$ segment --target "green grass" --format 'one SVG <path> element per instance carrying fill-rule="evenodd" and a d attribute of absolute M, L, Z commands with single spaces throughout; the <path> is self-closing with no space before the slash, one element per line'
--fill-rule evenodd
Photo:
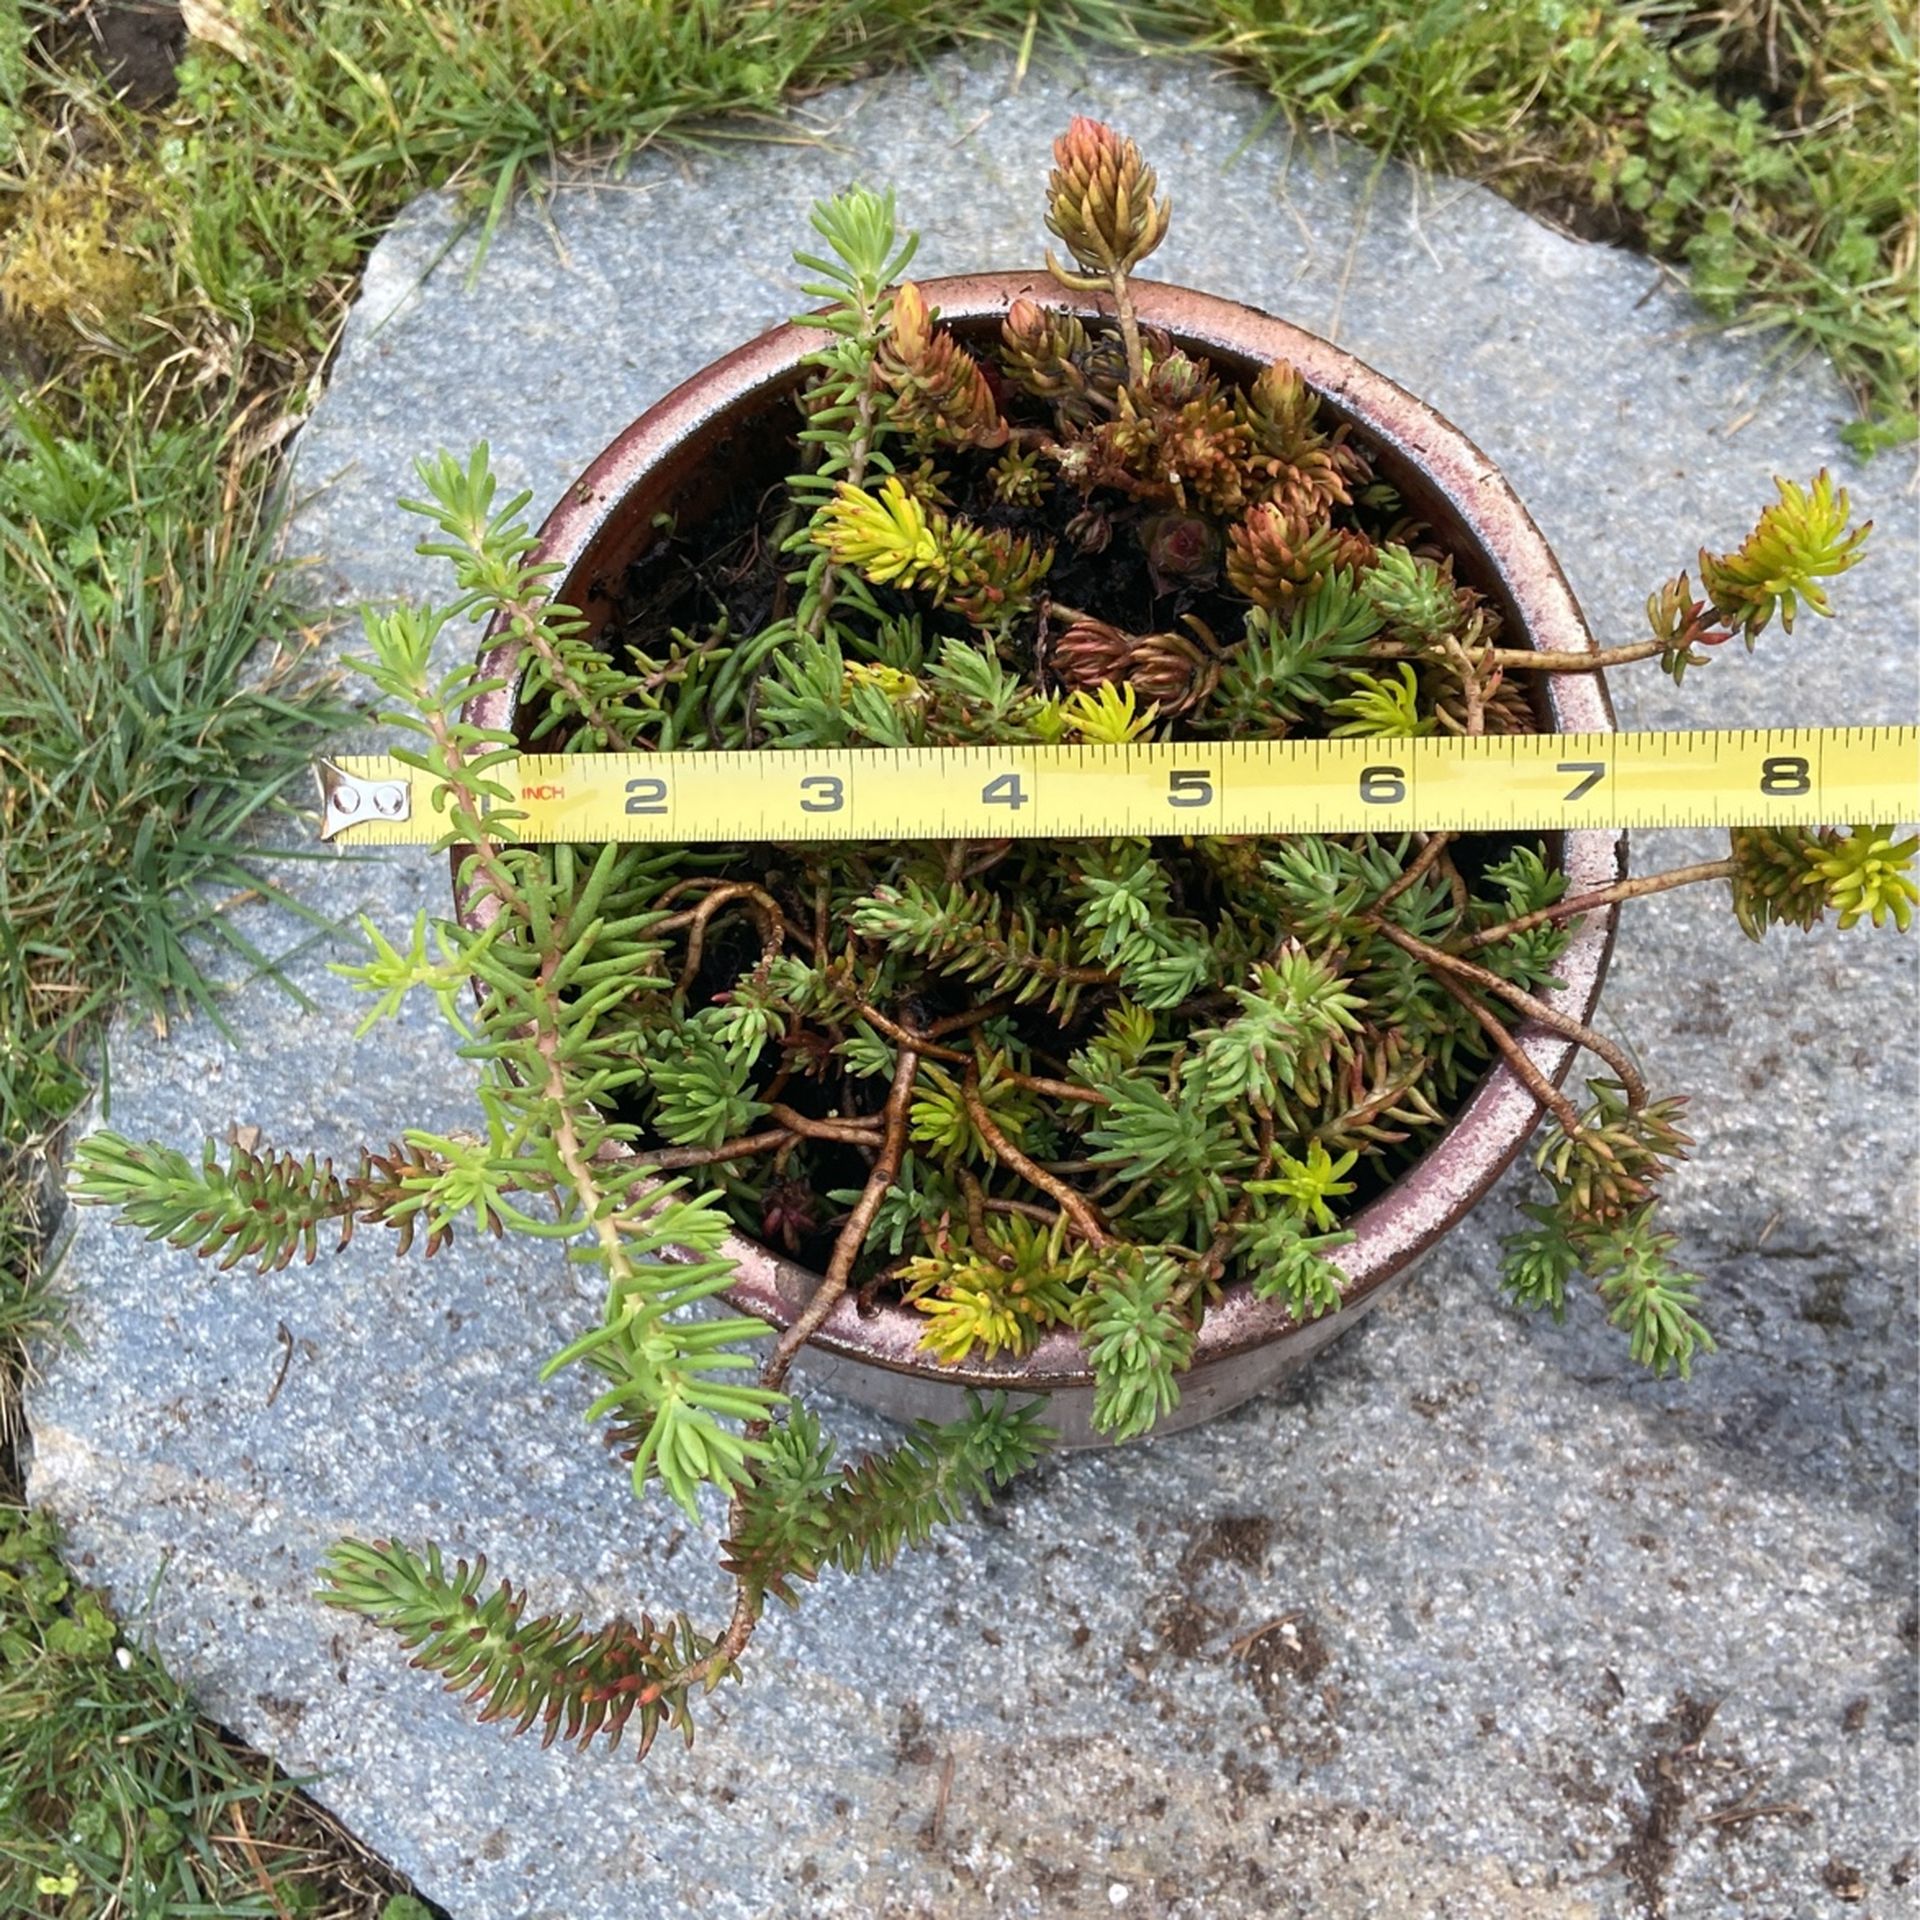
<path fill-rule="evenodd" d="M 1920 298 L 1915 285 L 1920 118 L 1912 14 L 1886 0 L 1734 0 L 1722 7 L 1598 4 L 1593 0 L 1424 0 L 1330 7 L 1315 0 L 1187 0 L 1155 9 L 1242 66 L 1294 118 L 1333 126 L 1371 145 L 1474 176 L 1580 233 L 1641 247 L 1677 263 L 1709 313 L 1775 340 L 1785 355 L 1825 351 L 1863 409 L 1853 440 L 1862 452 L 1912 439 L 1920 361 Z"/>
<path fill-rule="evenodd" d="M 69 1110 L 83 1090 L 81 1047 L 103 1007 L 126 1000 L 158 1022 L 180 1001 L 218 1017 L 218 1003 L 189 942 L 196 936 L 230 947 L 244 971 L 269 964 L 236 933 L 223 905 L 271 884 L 246 849 L 258 817 L 305 768 L 317 731 L 345 711 L 323 681 L 297 679 L 307 636 L 269 561 L 272 526 L 252 499 L 222 507 L 221 472 L 210 436 L 182 425 L 149 432 L 131 423 L 95 422 L 89 439 L 18 411 L 15 457 L 0 466 L 0 828 L 9 850 L 0 871 L 0 1139 L 21 1146 Z"/>
<path fill-rule="evenodd" d="M 675 141 L 776 137 L 792 97 L 960 41 L 1016 45 L 1032 60 L 1071 42 L 1204 51 L 1248 77 L 1289 121 L 1477 178 L 1577 232 L 1646 248 L 1675 264 L 1713 315 L 1766 338 L 1784 360 L 1823 351 L 1858 399 L 1857 451 L 1912 439 L 1920 363 L 1913 183 L 1920 160 L 1912 20 L 1889 0 L 1730 0 L 1718 7 L 1588 0 L 915 0 L 285 0 L 202 11 L 227 41 L 194 45 L 171 103 L 136 111 L 91 66 L 67 6 L 19 0 L 0 9 L 0 377 L 24 394 L 0 431 L 0 1441 L 11 1435 L 27 1343 L 56 1336 L 63 1314 L 40 1256 L 43 1169 L 86 1088 L 101 1016 L 129 1001 L 159 1021 L 181 1000 L 219 1016 L 197 954 L 227 948 L 222 971 L 257 968 L 222 909 L 272 883 L 246 850 L 259 813 L 297 776 L 333 701 L 294 670 L 306 634 L 274 567 L 267 499 L 281 445 L 309 407 L 365 254 L 395 210 L 426 186 L 459 184 L 488 229 L 549 163 Z M 60 1570 L 46 1523 L 21 1516 L 8 1453 L 0 1470 L 0 1905 L 40 1915 L 377 1914 L 385 1885 L 256 1759 L 237 1753 Z M 242 675 L 254 642 L 283 665 Z"/>
<path fill-rule="evenodd" d="M 13 1914 L 92 1920 L 101 1915 L 298 1915 L 303 1920 L 354 1920 L 394 1911 L 396 1879 L 341 1844 L 326 1816 L 199 1716 L 187 1695 L 63 1566 L 46 1516 L 0 1507 L 0 1910 Z"/>
<path fill-rule="evenodd" d="M 655 0 L 447 0 L 232 10 L 245 60 L 208 46 L 189 58 L 163 128 L 131 123 L 70 70 L 47 79 L 22 58 L 12 89 L 31 177 L 15 179 L 14 227 L 35 243 L 0 269 L 0 298 L 58 323 L 76 274 L 42 228 L 77 226 L 76 174 L 115 208 L 89 317 L 102 342 L 82 361 L 162 370 L 162 404 L 213 369 L 297 412 L 367 247 L 394 208 L 423 187 L 459 180 L 491 221 L 537 168 L 559 155 L 613 155 L 664 138 L 738 138 L 770 129 L 785 99 L 953 41 L 1205 48 L 1246 73 L 1297 124 L 1333 127 L 1377 147 L 1471 174 L 1581 230 L 1646 246 L 1683 266 L 1709 309 L 1830 354 L 1888 439 L 1914 430 L 1916 63 L 1910 20 L 1888 0 L 1739 0 L 1718 9 L 1585 0 L 1061 0 L 1038 12 L 1015 0 Z M 104 120 L 114 130 L 76 153 L 74 134 Z M 48 133 L 57 100 L 67 137 Z"/>
<path fill-rule="evenodd" d="M 45 1271 L 42 1255 L 48 1196 L 41 1168 L 23 1157 L 0 1158 L 0 1511 L 16 1500 L 20 1490 L 14 1470 L 15 1444 L 20 1437 L 20 1400 L 29 1350 L 44 1349 L 62 1335 L 65 1317 Z M 0 1606 L 0 1633 L 6 1630 L 7 1610 Z"/>

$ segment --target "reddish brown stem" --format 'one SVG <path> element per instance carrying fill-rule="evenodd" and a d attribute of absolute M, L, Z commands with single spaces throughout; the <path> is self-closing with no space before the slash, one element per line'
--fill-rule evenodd
<path fill-rule="evenodd" d="M 762 1372 L 762 1385 L 777 1389 L 798 1352 L 825 1321 L 845 1291 L 875 1214 L 898 1174 L 903 1155 L 910 1108 L 919 1061 L 912 1049 L 901 1049 L 883 1116 L 884 1132 L 877 1157 L 860 1196 L 836 1240 L 825 1275 L 807 1305 L 783 1333 Z"/>
<path fill-rule="evenodd" d="M 1569 1136 L 1577 1136 L 1581 1129 L 1578 1113 L 1570 1099 L 1549 1080 L 1502 1021 L 1474 995 L 1440 971 L 1435 976 L 1442 988 L 1473 1015 L 1502 1057 L 1540 1103 L 1552 1113 Z"/>
<path fill-rule="evenodd" d="M 1051 1227 L 1058 1224 L 1062 1218 L 1060 1214 L 1032 1203 L 1009 1199 L 989 1198 L 983 1202 L 983 1212 L 1025 1217 Z"/>
<path fill-rule="evenodd" d="M 1667 651 L 1667 644 L 1659 639 L 1591 651 L 1539 652 L 1528 649 L 1493 649 L 1488 656 L 1495 667 L 1547 672 L 1592 672 L 1653 657 Z"/>
<path fill-rule="evenodd" d="M 1098 1215 L 1085 1198 L 1065 1182 L 1038 1165 L 1008 1141 L 988 1110 L 981 1095 L 977 1064 L 970 1066 L 963 1085 L 963 1097 L 974 1126 L 996 1160 L 1054 1198 L 1082 1238 L 1097 1249 L 1108 1244 L 1108 1235 Z"/>
<path fill-rule="evenodd" d="M 1251 1209 L 1253 1196 L 1243 1189 L 1231 1211 L 1214 1229 L 1205 1252 L 1198 1258 L 1182 1280 L 1174 1296 L 1176 1304 L 1183 1305 L 1200 1288 L 1217 1281 L 1222 1273 L 1234 1238 L 1245 1222 Z M 1248 1181 L 1265 1180 L 1271 1168 L 1275 1146 L 1275 1127 L 1272 1115 L 1263 1111 L 1260 1116 L 1258 1163 Z"/>
<path fill-rule="evenodd" d="M 918 1059 L 909 1049 L 900 1052 L 885 1112 L 886 1136 L 860 1198 L 838 1236 L 826 1273 L 807 1306 L 782 1334 L 761 1372 L 761 1384 L 777 1390 L 798 1352 L 825 1321 L 846 1290 L 854 1264 L 878 1206 L 896 1178 L 902 1155 Z M 710 1654 L 675 1673 L 662 1686 L 715 1680 L 737 1661 L 756 1631 L 764 1601 L 763 1593 L 747 1579 L 737 1579 L 734 1604 L 727 1626 Z M 731 1525 L 737 1535 L 744 1516 L 744 1501 L 737 1493 L 730 1504 Z M 750 1441 L 764 1437 L 770 1423 L 763 1419 L 749 1422 L 743 1432 Z"/>
<path fill-rule="evenodd" d="M 876 1144 L 882 1116 L 864 1116 L 848 1120 L 817 1119 L 803 1114 L 783 1103 L 771 1102 L 768 1106 L 769 1115 L 783 1128 L 802 1136 L 847 1144 L 871 1146 Z"/>
<path fill-rule="evenodd" d="M 971 1056 L 958 1049 L 941 1046 L 927 1035 L 902 1026 L 864 1000 L 856 1003 L 859 1014 L 882 1035 L 898 1044 L 911 1047 L 923 1055 L 964 1065 Z"/>
<path fill-rule="evenodd" d="M 1555 922 L 1627 900 L 1652 895 L 1686 885 L 1736 877 L 1739 862 L 1729 859 L 1698 863 L 1624 881 L 1568 899 L 1477 932 L 1460 951 L 1471 953 L 1539 925 Z"/>
<path fill-rule="evenodd" d="M 685 918 L 689 929 L 686 957 L 677 990 L 685 995 L 697 975 L 703 954 L 705 937 L 712 920 L 721 907 L 737 900 L 747 900 L 761 921 L 763 942 L 762 966 L 778 955 L 785 938 L 792 930 L 780 905 L 763 889 L 745 882 L 729 882 L 715 889 Z"/>
<path fill-rule="evenodd" d="M 1467 885 L 1449 851 L 1442 855 L 1439 865 L 1448 885 L 1454 913 L 1448 927 L 1449 933 L 1470 915 L 1471 899 Z"/>
<path fill-rule="evenodd" d="M 1484 733 L 1486 703 L 1500 680 L 1500 666 L 1483 655 L 1478 661 L 1457 636 L 1449 634 L 1443 640 L 1444 649 L 1458 668 L 1465 707 L 1462 729 L 1468 737 L 1477 737 Z M 1483 674 L 1483 664 L 1490 669 Z"/>
<path fill-rule="evenodd" d="M 1390 885 L 1374 900 L 1374 910 L 1378 911 L 1402 895 L 1428 871 L 1455 836 L 1443 831 L 1431 834 L 1414 857 Z"/>
<path fill-rule="evenodd" d="M 925 1031 L 928 1039 L 938 1039 L 950 1034 L 968 1029 L 995 1017 L 1013 1004 L 1010 998 L 1001 997 L 943 1017 L 929 1024 Z"/>
<path fill-rule="evenodd" d="M 661 1171 L 671 1171 L 747 1158 L 761 1153 L 775 1150 L 797 1138 L 791 1129 L 781 1127 L 750 1136 L 744 1136 L 715 1147 L 687 1147 L 645 1151 L 643 1156 L 646 1166 Z"/>
<path fill-rule="evenodd" d="M 1012 1003 L 1002 998 L 946 1016 L 922 1030 L 910 1029 L 882 1013 L 865 999 L 856 999 L 854 1003 L 858 1012 L 884 1036 L 927 1057 L 965 1064 L 970 1056 L 962 1051 L 938 1044 L 942 1036 L 967 1029 L 994 1017 Z"/>
<path fill-rule="evenodd" d="M 1088 1104 L 1103 1106 L 1111 1105 L 1111 1097 L 1094 1089 L 1058 1079 L 1024 1074 L 1009 1071 L 1002 1074 L 1003 1079 L 1025 1089 L 1045 1096 Z"/>
<path fill-rule="evenodd" d="M 1487 969 L 1422 941 L 1387 921 L 1377 921 L 1376 926 L 1381 935 L 1430 966 L 1469 980 L 1604 1060 L 1625 1089 L 1629 1110 L 1639 1112 L 1648 1099 L 1644 1082 L 1618 1046 L 1588 1026 Z"/>

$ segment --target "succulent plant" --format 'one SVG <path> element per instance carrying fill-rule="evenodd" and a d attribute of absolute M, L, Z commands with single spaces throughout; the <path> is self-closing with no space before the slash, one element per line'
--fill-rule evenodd
<path fill-rule="evenodd" d="M 368 675 L 440 795 L 470 920 L 421 923 L 346 972 L 373 997 L 370 1026 L 415 990 L 433 995 L 483 1072 L 474 1134 L 414 1133 L 348 1168 L 256 1145 L 185 1153 L 97 1132 L 80 1149 L 76 1192 L 176 1246 L 271 1267 L 373 1227 L 434 1248 L 467 1228 L 560 1240 L 605 1278 L 604 1314 L 547 1364 L 584 1373 L 640 1490 L 724 1498 L 734 1612 L 719 1626 L 528 1619 L 522 1594 L 432 1550 L 345 1542 L 329 1564 L 327 1598 L 384 1623 L 489 1715 L 578 1741 L 689 1728 L 693 1699 L 736 1671 L 770 1597 L 788 1602 L 825 1567 L 877 1567 L 1030 1463 L 1047 1438 L 1035 1411 L 994 1402 L 846 1467 L 785 1383 L 793 1358 L 847 1293 L 890 1294 L 923 1316 L 929 1364 L 1025 1350 L 1050 1326 L 1076 1328 L 1097 1381 L 1096 1424 L 1121 1439 L 1174 1408 L 1201 1323 L 1225 1287 L 1243 1283 L 1305 1322 L 1340 1305 L 1345 1220 L 1437 1138 L 1488 1065 L 1504 1059 L 1549 1111 L 1541 1200 L 1507 1250 L 1511 1296 L 1559 1315 L 1581 1274 L 1644 1363 L 1683 1374 L 1709 1340 L 1657 1209 L 1661 1180 L 1689 1146 L 1678 1099 L 1653 1097 L 1618 1046 L 1542 1002 L 1575 921 L 1616 901 L 1698 881 L 1727 881 L 1740 926 L 1910 923 L 1916 843 L 1885 828 L 1736 830 L 1727 857 L 1573 898 L 1541 847 L 1433 834 L 704 847 L 517 845 L 501 763 L 526 744 L 570 751 L 933 747 L 1223 736 L 1480 734 L 1533 730 L 1529 677 L 1655 659 L 1675 678 L 1825 599 L 1865 539 L 1828 476 L 1781 490 L 1748 539 L 1654 592 L 1647 640 L 1564 656 L 1503 645 L 1499 617 L 1292 366 L 1237 380 L 1139 322 L 1128 278 L 1165 236 L 1170 210 L 1132 141 L 1081 119 L 1056 143 L 1046 222 L 1071 256 L 1057 278 L 1107 297 L 1113 326 L 1016 299 L 995 339 L 958 338 L 912 281 L 890 198 L 856 190 L 815 210 L 813 351 L 794 417 L 795 476 L 737 532 L 673 528 L 657 556 L 686 591 L 634 602 L 599 636 L 547 598 L 518 500 L 500 502 L 485 454 L 422 463 L 424 552 L 452 562 L 451 602 L 367 615 Z M 810 1304 L 776 1340 L 759 1320 L 714 1314 L 736 1228 L 811 1260 L 823 1276 Z M 521 649 L 524 735 L 490 733 L 462 715 L 481 669 L 434 670 L 435 637 L 482 612 Z M 1546 1083 L 1510 1030 L 1545 1018 L 1600 1062 L 1584 1101 Z"/>

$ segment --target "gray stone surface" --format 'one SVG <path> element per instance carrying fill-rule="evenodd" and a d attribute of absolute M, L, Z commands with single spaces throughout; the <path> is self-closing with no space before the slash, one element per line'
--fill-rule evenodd
<path fill-rule="evenodd" d="M 87 1218 L 69 1259 L 91 1346 L 52 1360 L 34 1395 L 34 1497 L 60 1512 L 82 1565 L 137 1613 L 155 1580 L 151 1634 L 214 1712 L 282 1760 L 462 1920 L 788 1915 L 1881 1915 L 1913 1910 L 1913 946 L 1862 934 L 1738 942 L 1717 900 L 1676 895 L 1642 908 L 1621 945 L 1606 1012 L 1660 1085 L 1695 1089 L 1702 1151 L 1675 1184 L 1673 1216 L 1710 1272 L 1722 1350 L 1687 1387 L 1649 1383 L 1586 1309 L 1560 1331 L 1504 1310 L 1493 1286 L 1494 1239 L 1513 1219 L 1511 1182 L 1395 1301 L 1287 1390 L 1195 1434 L 1048 1467 L 994 1518 L 878 1582 L 828 1582 L 756 1646 L 750 1688 L 714 1699 L 695 1752 L 578 1760 L 473 1726 L 386 1643 L 309 1599 L 317 1559 L 337 1532 L 435 1535 L 589 1611 L 713 1600 L 716 1581 L 677 1517 L 635 1507 L 581 1425 L 578 1388 L 534 1384 L 534 1367 L 591 1308 L 557 1260 L 493 1247 L 402 1265 L 371 1240 L 309 1271 L 221 1280 Z M 1778 470 L 1838 463 L 1842 395 L 1819 368 L 1769 372 L 1758 343 L 1711 336 L 1652 264 L 1561 238 L 1480 191 L 1287 139 L 1254 96 L 1194 66 L 1138 63 L 1026 75 L 948 63 L 813 102 L 820 143 L 645 160 L 621 183 L 569 182 L 509 222 L 469 291 L 471 243 L 444 197 L 418 204 L 376 251 L 327 397 L 299 443 L 297 543 L 341 597 L 418 591 L 409 533 L 389 510 L 415 452 L 485 438 L 542 510 L 613 432 L 674 382 L 796 304 L 780 263 L 812 199 L 854 176 L 897 183 L 929 272 L 1033 263 L 1046 140 L 1072 109 L 1105 113 L 1142 139 L 1179 204 L 1159 274 L 1242 296 L 1338 338 L 1446 411 L 1504 467 L 1541 522 L 1601 633 L 1632 634 L 1644 592 L 1705 538 L 1737 535 Z M 114 1036 L 115 1124 L 181 1141 L 241 1120 L 325 1149 L 462 1114 L 465 1071 L 420 1016 L 355 1046 L 349 994 L 322 969 L 339 945 L 296 963 L 311 1011 L 255 987 L 234 1003 L 241 1047 L 199 1025 Z M 1672 686 L 1645 671 L 1615 688 L 1628 724 L 1901 720 L 1914 706 L 1915 500 L 1890 462 L 1850 478 L 1881 522 L 1872 559 L 1843 585 L 1846 616 Z M 441 900 L 441 875 L 411 858 L 301 867 L 293 885 L 329 916 L 367 902 L 389 926 Z M 1693 839 L 1646 837 L 1642 866 L 1696 853 Z"/>

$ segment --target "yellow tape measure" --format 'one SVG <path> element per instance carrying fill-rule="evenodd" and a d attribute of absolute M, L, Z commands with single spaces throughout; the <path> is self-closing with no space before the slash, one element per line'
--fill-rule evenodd
<path fill-rule="evenodd" d="M 491 775 L 516 794 L 513 839 L 533 842 L 626 840 L 664 843 L 1277 834 L 1417 830 L 1492 831 L 1718 825 L 1806 825 L 1912 821 L 1920 816 L 1920 726 L 1362 739 L 951 748 L 520 756 Z M 429 844 L 445 830 L 426 775 L 387 757 L 349 756 L 321 765 L 322 837 L 355 844 Z"/>

